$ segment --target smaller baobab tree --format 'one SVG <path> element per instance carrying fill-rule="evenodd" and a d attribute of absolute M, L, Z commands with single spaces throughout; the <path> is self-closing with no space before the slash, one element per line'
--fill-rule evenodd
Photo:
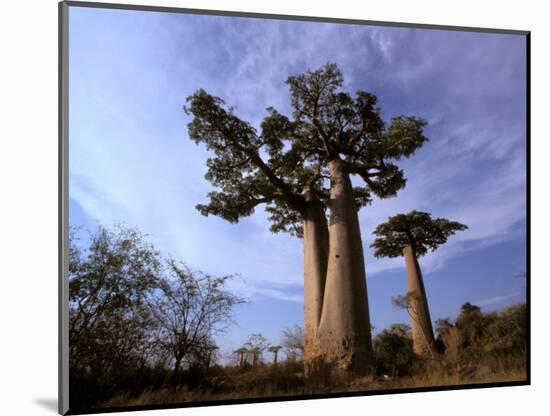
<path fill-rule="evenodd" d="M 282 346 L 278 345 L 273 345 L 268 348 L 269 353 L 270 352 L 273 353 L 274 357 L 273 362 L 274 365 L 276 365 L 278 361 L 278 353 L 281 348 L 282 350 Z"/>
<path fill-rule="evenodd" d="M 269 347 L 269 343 L 267 339 L 260 333 L 251 334 L 245 344 L 249 352 L 252 356 L 252 365 L 254 366 L 259 363 L 262 357 L 263 352 Z"/>
<path fill-rule="evenodd" d="M 235 354 L 238 354 L 239 358 L 239 366 L 241 367 L 245 365 L 246 361 L 246 356 L 249 352 L 247 348 L 243 347 L 240 348 L 234 351 Z"/>
<path fill-rule="evenodd" d="M 433 331 L 423 279 L 417 257 L 427 254 L 428 250 L 434 251 L 439 246 L 445 243 L 450 235 L 468 228 L 465 224 L 441 218 L 432 219 L 429 213 L 414 210 L 406 214 L 400 214 L 390 217 L 386 223 L 378 225 L 374 232 L 377 237 L 371 245 L 374 249 L 374 256 L 379 257 L 393 257 L 404 256 L 406 261 L 407 281 L 408 288 L 406 296 L 393 300 L 396 305 L 407 308 L 411 321 L 414 351 L 420 355 L 432 354 L 436 351 Z"/>

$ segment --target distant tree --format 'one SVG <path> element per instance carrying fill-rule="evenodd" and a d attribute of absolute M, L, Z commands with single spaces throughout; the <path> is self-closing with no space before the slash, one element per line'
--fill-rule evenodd
<path fill-rule="evenodd" d="M 273 363 L 275 366 L 277 363 L 278 353 L 282 346 L 278 345 L 272 345 L 274 346 L 270 346 L 268 349 L 269 352 L 273 353 L 274 356 Z"/>
<path fill-rule="evenodd" d="M 461 307 L 460 317 L 462 317 L 458 319 L 469 317 L 482 315 L 481 314 L 481 310 L 479 306 L 471 304 L 470 302 L 465 302 Z"/>
<path fill-rule="evenodd" d="M 525 354 L 527 350 L 527 337 L 528 333 L 527 318 L 527 309 L 525 304 L 518 304 L 507 308 L 499 314 L 496 319 L 488 323 L 483 334 L 483 340 L 482 345 L 485 352 L 495 356 L 503 357 L 511 355 Z"/>
<path fill-rule="evenodd" d="M 490 314 L 484 315 L 481 311 L 480 307 L 467 302 L 461 306 L 461 311 L 455 322 L 455 326 L 460 332 L 460 351 L 463 361 L 476 360 L 483 355 L 482 341 L 487 328 L 490 323 L 496 319 L 496 314 Z"/>
<path fill-rule="evenodd" d="M 251 334 L 245 343 L 245 347 L 247 348 L 248 352 L 252 354 L 252 358 L 253 360 L 252 365 L 254 366 L 260 362 L 262 357 L 263 352 L 267 349 L 270 345 L 267 339 L 260 333 Z"/>
<path fill-rule="evenodd" d="M 177 382 L 181 364 L 184 359 L 189 359 L 193 355 L 204 355 L 204 349 L 213 346 L 211 340 L 213 336 L 225 330 L 231 319 L 233 307 L 245 301 L 241 298 L 229 292 L 225 287 L 228 280 L 232 278 L 232 275 L 217 277 L 193 270 L 182 264 L 170 259 L 167 266 L 167 276 L 160 281 L 160 289 L 155 295 L 151 304 L 154 317 L 160 328 L 159 344 L 167 351 L 171 352 L 173 360 L 173 380 Z"/>
<path fill-rule="evenodd" d="M 101 227 L 87 238 L 80 240 L 76 229 L 71 229 L 69 240 L 69 345 L 71 404 L 83 408 L 102 403 L 115 395 L 141 391 L 164 382 L 167 366 L 173 366 L 176 381 L 181 363 L 185 359 L 198 382 L 216 359 L 217 348 L 213 337 L 224 330 L 230 322 L 232 307 L 244 301 L 226 290 L 226 283 L 231 276 L 215 277 L 191 270 L 173 260 L 161 256 L 139 231 L 121 225 L 111 229 Z"/>
<path fill-rule="evenodd" d="M 436 327 L 435 331 L 437 336 L 436 342 L 436 346 L 439 346 L 438 352 L 444 353 L 447 361 L 453 364 L 457 364 L 460 357 L 461 339 L 460 331 L 453 323 L 450 318 L 441 318 L 436 321 Z"/>
<path fill-rule="evenodd" d="M 436 352 L 435 342 L 426 294 L 421 271 L 417 258 L 426 254 L 428 250 L 434 251 L 437 247 L 445 243 L 449 237 L 459 231 L 467 229 L 467 225 L 441 218 L 432 219 L 429 213 L 414 210 L 406 214 L 400 214 L 390 217 L 386 223 L 378 225 L 374 232 L 377 237 L 371 245 L 374 249 L 374 256 L 379 257 L 393 257 L 404 256 L 406 262 L 408 291 L 406 297 L 402 298 L 406 303 L 407 309 L 411 318 L 413 341 L 415 351 L 420 354 Z M 399 307 L 400 300 L 398 299 L 394 303 Z"/>
<path fill-rule="evenodd" d="M 353 362 L 359 372 L 366 370 L 372 351 L 363 252 L 357 210 L 371 202 L 373 195 L 384 198 L 394 196 L 405 184 L 405 177 L 394 161 L 411 155 L 427 140 L 423 133 L 426 121 L 415 117 L 395 116 L 388 125 L 382 120 L 375 95 L 360 90 L 353 96 L 342 90 L 343 76 L 336 64 L 328 64 L 319 69 L 290 77 L 286 80 L 290 90 L 292 117 L 288 117 L 269 107 L 259 130 L 237 116 L 234 108 L 226 106 L 224 101 L 201 89 L 188 98 L 185 111 L 194 117 L 188 126 L 190 139 L 203 144 L 214 154 L 207 162 L 208 170 L 205 177 L 218 189 L 209 193 L 209 203 L 197 205 L 198 210 L 205 215 L 216 215 L 234 223 L 254 212 L 255 207 L 264 203 L 274 232 L 284 231 L 304 238 L 305 316 L 306 350 L 313 353 L 313 342 L 318 336 L 324 339 L 320 344 L 326 360 Z M 330 234 L 326 216 L 327 206 L 331 211 Z M 362 184 L 352 185 L 350 176 L 357 176 Z M 343 306 L 361 316 L 341 313 Z"/>
<path fill-rule="evenodd" d="M 435 321 L 436 325 L 435 332 L 437 336 L 440 336 L 444 334 L 449 328 L 453 327 L 453 325 L 450 318 L 441 318 Z"/>
<path fill-rule="evenodd" d="M 233 352 L 239 355 L 239 366 L 243 367 L 246 363 L 246 356 L 249 352 L 248 348 L 242 347 L 238 349 Z"/>
<path fill-rule="evenodd" d="M 411 328 L 409 325 L 400 323 L 395 323 L 397 324 L 392 324 L 387 331 L 393 334 L 398 335 L 402 337 L 406 337 L 411 338 Z"/>
<path fill-rule="evenodd" d="M 401 325 L 385 330 L 375 337 L 374 342 L 374 350 L 380 366 L 386 371 L 390 371 L 393 377 L 404 374 L 409 369 L 414 359 L 412 339 L 401 331 L 405 328 Z"/>
<path fill-rule="evenodd" d="M 438 337 L 444 342 L 446 347 L 445 356 L 448 361 L 461 365 L 475 365 L 488 358 L 497 359 L 524 356 L 526 352 L 527 334 L 528 328 L 527 323 L 526 304 L 512 305 L 500 312 L 493 312 L 483 313 L 480 307 L 468 302 L 462 305 L 460 313 L 454 323 L 447 319 L 437 320 L 437 329 Z"/>
<path fill-rule="evenodd" d="M 297 358 L 302 359 L 304 352 L 304 332 L 302 326 L 296 325 L 293 327 L 283 329 L 281 345 L 282 344 L 286 351 L 287 357 L 293 357 Z"/>

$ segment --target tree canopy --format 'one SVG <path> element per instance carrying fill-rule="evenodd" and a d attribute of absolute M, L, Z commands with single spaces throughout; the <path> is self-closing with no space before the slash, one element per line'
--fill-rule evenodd
<path fill-rule="evenodd" d="M 407 325 L 393 325 L 388 329 L 384 329 L 381 333 L 376 336 L 374 340 L 374 348 L 376 353 L 378 366 L 384 371 L 390 371 L 393 376 L 405 374 L 410 368 L 416 357 L 413 351 L 413 343 L 411 338 L 407 331 Z"/>
<path fill-rule="evenodd" d="M 100 227 L 87 238 L 81 239 L 76 228 L 70 229 L 69 244 L 69 337 L 70 387 L 76 403 L 93 403 L 104 399 L 123 386 L 142 383 L 141 379 L 154 376 L 154 369 L 173 368 L 174 381 L 182 360 L 208 368 L 216 348 L 214 337 L 232 323 L 232 309 L 244 300 L 229 291 L 226 285 L 234 275 L 214 276 L 193 270 L 156 250 L 138 230 L 121 225 L 111 229 Z"/>
<path fill-rule="evenodd" d="M 387 222 L 382 224 L 378 225 L 374 232 L 377 237 L 371 245 L 375 249 L 374 254 L 377 257 L 397 257 L 403 255 L 403 249 L 408 245 L 414 246 L 417 257 L 424 255 L 430 250 L 433 251 L 439 246 L 445 243 L 449 237 L 459 231 L 467 229 L 467 226 L 458 222 L 440 218 L 432 219 L 429 213 L 414 210 L 406 214 L 398 214 L 389 218 Z"/>
<path fill-rule="evenodd" d="M 244 302 L 245 300 L 233 294 L 226 289 L 226 284 L 234 275 L 228 275 L 219 277 L 193 270 L 181 263 L 170 258 L 166 260 L 165 274 L 159 278 L 158 287 L 150 302 L 151 313 L 157 325 L 156 343 L 170 353 L 174 361 L 174 379 L 176 379 L 182 360 L 199 358 L 208 362 L 213 351 L 216 347 L 213 336 L 224 331 L 229 323 L 231 323 L 233 307 Z"/>
<path fill-rule="evenodd" d="M 214 214 L 236 224 L 241 217 L 251 215 L 258 204 L 266 204 L 266 210 L 270 215 L 272 232 L 284 231 L 301 237 L 301 215 L 308 203 L 301 194 L 305 187 L 313 189 L 320 200 L 326 203 L 329 197 L 328 162 L 336 158 L 341 158 L 348 173 L 362 178 L 363 184 L 354 188 L 354 195 L 358 208 L 370 203 L 373 195 L 384 198 L 394 196 L 406 183 L 403 171 L 394 163 L 401 158 L 409 156 L 428 139 L 422 133 L 427 122 L 420 118 L 401 116 L 392 118 L 388 125 L 382 118 L 376 96 L 365 91 L 357 91 L 354 97 L 342 90 L 343 80 L 342 73 L 336 64 L 329 63 L 319 69 L 288 78 L 286 82 L 290 90 L 292 114 L 289 118 L 271 107 L 267 108 L 267 114 L 258 129 L 236 116 L 236 109 L 226 105 L 223 99 L 211 95 L 202 89 L 187 98 L 186 113 L 194 117 L 188 125 L 189 137 L 198 144 L 203 143 L 214 155 L 206 161 L 208 169 L 205 176 L 217 189 L 208 194 L 209 202 L 196 207 L 204 215 Z"/>
<path fill-rule="evenodd" d="M 260 333 L 252 333 L 244 344 L 248 352 L 252 354 L 253 361 L 253 365 L 256 365 L 261 358 L 264 351 L 269 348 L 270 344 L 268 340 Z"/>
<path fill-rule="evenodd" d="M 293 326 L 295 327 L 288 327 L 283 330 L 282 340 L 281 345 L 286 349 L 287 356 L 298 357 L 303 357 L 304 351 L 304 332 L 302 327 L 298 325 Z"/>
<path fill-rule="evenodd" d="M 148 332 L 153 326 L 152 319 L 146 304 L 146 299 L 156 287 L 157 277 L 161 269 L 161 256 L 144 238 L 137 230 L 121 227 L 109 230 L 102 227 L 89 237 L 89 246 L 85 249 L 77 244 L 77 239 L 74 228 L 70 235 L 69 294 L 69 317 L 70 361 L 72 370 L 85 369 L 96 377 L 106 377 L 116 369 L 130 365 L 139 365 L 149 354 Z"/>

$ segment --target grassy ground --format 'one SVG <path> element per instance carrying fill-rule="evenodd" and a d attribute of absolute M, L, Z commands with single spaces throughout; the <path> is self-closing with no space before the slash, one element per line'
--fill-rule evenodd
<path fill-rule="evenodd" d="M 451 386 L 465 384 L 478 384 L 503 382 L 526 381 L 526 370 L 520 365 L 512 369 L 492 368 L 483 365 L 474 367 L 470 366 L 451 371 L 447 368 L 432 367 L 429 371 L 421 371 L 414 375 L 399 377 L 392 377 L 382 375 L 343 380 L 327 385 L 305 380 L 296 364 L 284 364 L 276 367 L 264 365 L 246 369 L 235 367 L 218 368 L 215 375 L 204 382 L 202 386 L 191 389 L 185 386 L 164 388 L 154 391 L 148 390 L 135 397 L 120 394 L 99 407 L 104 407 L 180 403 L 194 401 L 207 401 L 286 396 L 350 392 L 441 386 Z"/>

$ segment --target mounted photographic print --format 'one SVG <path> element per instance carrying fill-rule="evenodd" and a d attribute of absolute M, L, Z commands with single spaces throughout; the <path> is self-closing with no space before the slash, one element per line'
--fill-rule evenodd
<path fill-rule="evenodd" d="M 529 32 L 136 6 L 70 2 L 60 2 L 60 414 L 73 414 L 381 394 L 529 384 Z"/>

